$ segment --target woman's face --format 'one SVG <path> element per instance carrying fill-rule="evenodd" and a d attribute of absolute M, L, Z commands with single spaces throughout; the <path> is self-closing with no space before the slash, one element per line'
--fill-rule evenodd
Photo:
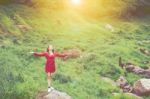
<path fill-rule="evenodd" d="M 53 46 L 51 45 L 49 45 L 48 48 L 49 51 L 52 51 L 53 50 Z"/>

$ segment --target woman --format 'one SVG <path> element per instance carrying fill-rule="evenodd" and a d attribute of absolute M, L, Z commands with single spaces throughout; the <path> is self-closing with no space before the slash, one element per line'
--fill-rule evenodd
<path fill-rule="evenodd" d="M 50 92 L 54 89 L 51 85 L 52 77 L 52 73 L 56 72 L 55 71 L 55 57 L 64 57 L 68 55 L 65 54 L 55 53 L 53 48 L 52 45 L 49 45 L 46 52 L 39 53 L 35 52 L 30 52 L 33 53 L 34 56 L 41 57 L 45 57 L 47 61 L 46 62 L 45 67 L 45 71 L 47 75 L 48 87 L 48 92 Z"/>

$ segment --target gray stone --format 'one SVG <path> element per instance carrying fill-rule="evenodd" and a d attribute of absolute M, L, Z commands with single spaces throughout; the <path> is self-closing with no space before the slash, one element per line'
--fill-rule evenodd
<path fill-rule="evenodd" d="M 136 81 L 133 86 L 134 93 L 138 95 L 145 96 L 149 96 L 150 94 L 150 79 L 141 79 L 137 81 Z"/>
<path fill-rule="evenodd" d="M 122 76 L 120 76 L 118 80 L 116 82 L 118 86 L 122 89 L 122 91 L 126 93 L 127 92 L 132 92 L 133 90 L 132 86 L 130 85 L 126 79 Z"/>
<path fill-rule="evenodd" d="M 52 90 L 52 91 L 48 93 L 49 92 L 43 91 L 44 92 L 39 92 L 39 93 L 36 98 L 37 99 L 72 99 L 72 97 L 67 94 L 66 93 L 55 90 Z"/>

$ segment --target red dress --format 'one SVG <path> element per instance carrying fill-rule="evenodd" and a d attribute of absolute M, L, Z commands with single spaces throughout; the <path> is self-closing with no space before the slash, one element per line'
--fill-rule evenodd
<path fill-rule="evenodd" d="M 45 72 L 48 73 L 48 72 L 53 73 L 55 72 L 55 57 L 65 57 L 66 55 L 65 54 L 61 54 L 57 53 L 49 54 L 48 52 L 38 53 L 37 54 L 35 51 L 34 56 L 45 57 L 47 60 L 45 66 Z"/>

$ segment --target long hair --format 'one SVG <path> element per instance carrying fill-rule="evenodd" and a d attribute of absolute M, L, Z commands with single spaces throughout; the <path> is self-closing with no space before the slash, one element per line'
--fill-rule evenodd
<path fill-rule="evenodd" d="M 47 48 L 47 52 L 49 53 L 49 45 Z M 54 52 L 54 47 L 52 50 L 53 54 Z"/>

